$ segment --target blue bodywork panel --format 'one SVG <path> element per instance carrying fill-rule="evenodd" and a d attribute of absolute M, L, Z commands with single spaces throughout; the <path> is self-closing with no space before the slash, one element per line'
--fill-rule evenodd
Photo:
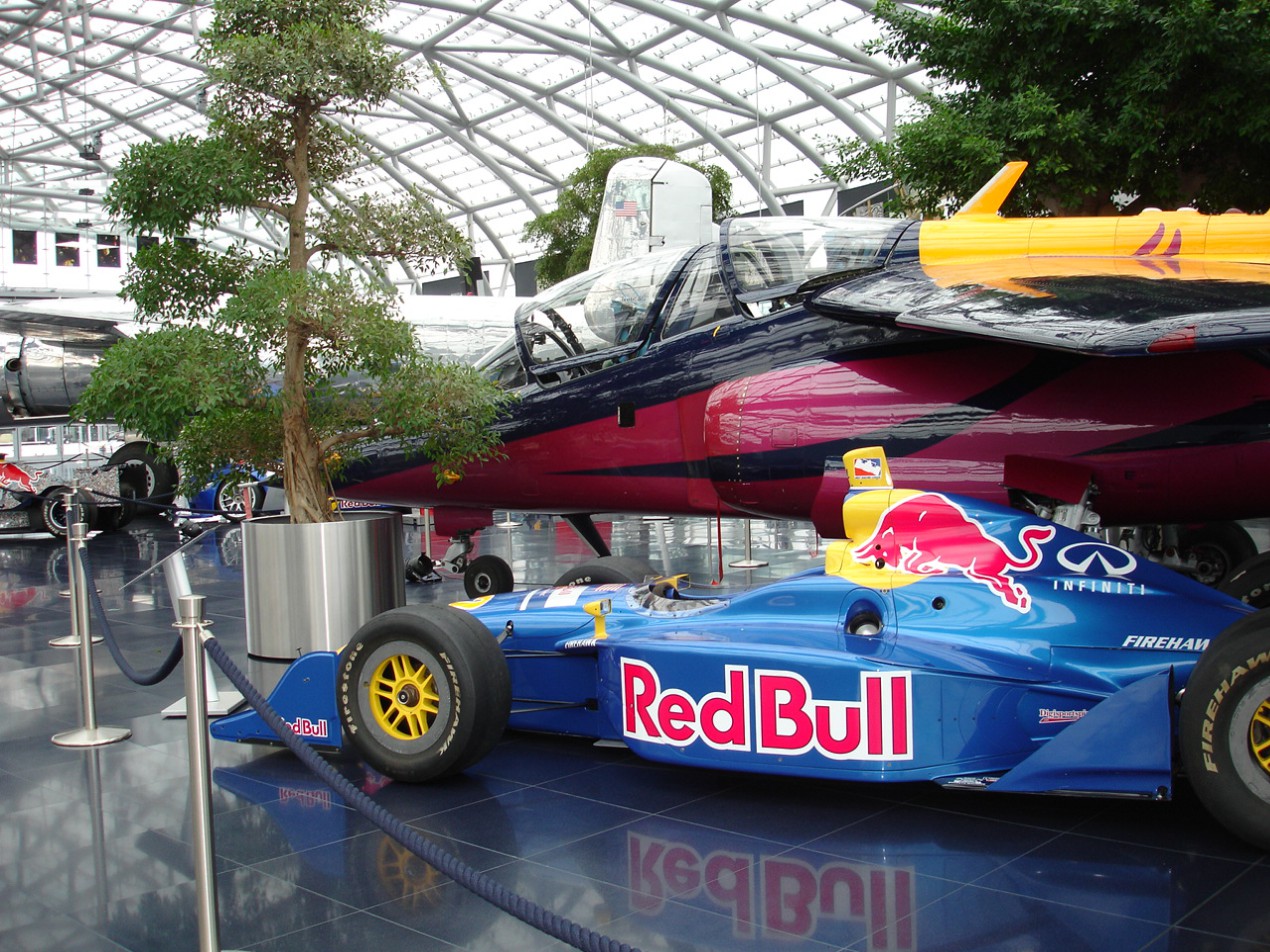
<path fill-rule="evenodd" d="M 342 749 L 342 734 L 336 699 L 336 673 L 339 655 L 331 652 L 319 651 L 303 655 L 290 664 L 269 697 L 269 704 L 289 725 L 294 732 L 315 747 L 326 749 Z M 278 737 L 254 710 L 249 709 L 211 722 L 209 729 L 213 738 L 232 741 L 278 743 Z"/>

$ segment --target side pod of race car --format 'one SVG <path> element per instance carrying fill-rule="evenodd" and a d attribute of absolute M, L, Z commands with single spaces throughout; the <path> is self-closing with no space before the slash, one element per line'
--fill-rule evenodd
<path fill-rule="evenodd" d="M 399 780 L 422 781 L 464 769 L 485 756 L 506 727 L 622 741 L 641 757 L 673 764 L 868 782 L 929 781 L 954 788 L 1168 799 L 1182 773 L 1217 819 L 1248 841 L 1270 850 L 1270 617 L 1111 544 L 1015 510 L 955 496 L 892 487 L 887 460 L 877 447 L 850 452 L 844 460 L 852 486 L 841 507 L 844 539 L 830 544 L 824 566 L 736 594 L 699 594 L 673 580 L 518 591 L 439 607 L 396 608 L 369 621 L 339 654 L 316 652 L 294 661 L 270 699 L 279 713 L 317 744 L 340 748 L 344 739 L 375 769 Z M 254 712 L 218 721 L 212 732 L 223 740 L 276 740 Z"/>

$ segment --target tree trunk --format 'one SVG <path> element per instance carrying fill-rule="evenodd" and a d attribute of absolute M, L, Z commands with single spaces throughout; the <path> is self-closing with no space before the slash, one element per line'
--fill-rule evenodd
<path fill-rule="evenodd" d="M 312 430 L 309 417 L 306 371 L 309 337 L 303 299 L 288 302 L 287 326 L 282 393 L 283 405 L 283 480 L 293 523 L 315 523 L 339 519 L 338 514 L 329 504 L 328 485 L 319 440 Z M 306 218 L 311 186 L 308 163 L 309 129 L 313 117 L 307 110 L 298 109 L 294 117 L 295 148 L 290 170 L 296 185 L 295 201 L 289 210 L 288 267 L 292 273 L 301 273 L 307 269 Z"/>

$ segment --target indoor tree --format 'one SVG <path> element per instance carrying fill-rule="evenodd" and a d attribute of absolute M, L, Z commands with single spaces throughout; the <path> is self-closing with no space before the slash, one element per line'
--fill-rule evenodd
<path fill-rule="evenodd" d="M 964 202 L 1008 160 L 1027 160 L 1030 168 L 1009 200 L 1011 213 L 1094 214 L 1116 211 L 1117 205 L 1172 207 L 1186 202 L 1217 213 L 1232 205 L 1258 212 L 1270 207 L 1270 104 L 1261 93 L 1270 80 L 1270 6 L 1262 0 L 936 0 L 919 4 L 879 0 L 874 12 L 884 31 L 869 51 L 920 62 L 943 89 L 925 100 L 916 116 L 898 124 L 890 141 L 839 140 L 824 145 L 835 156 L 824 171 L 835 180 L 887 179 L 898 183 L 901 210 L 929 215 Z"/>
<path fill-rule="evenodd" d="M 188 488 L 226 467 L 281 471 L 293 522 L 317 522 L 338 518 L 329 503 L 331 472 L 366 440 L 401 437 L 435 464 L 439 480 L 496 451 L 498 440 L 490 428 L 505 397 L 470 367 L 433 360 L 421 350 L 409 325 L 395 317 L 393 289 L 375 276 L 377 259 L 396 259 L 427 271 L 455 267 L 470 253 L 463 237 L 419 191 L 384 200 L 364 195 L 346 202 L 334 193 L 371 151 L 340 117 L 380 105 L 411 76 L 371 26 L 386 8 L 380 0 L 218 0 L 198 48 L 209 78 L 207 134 L 135 145 L 120 164 L 106 198 L 107 209 L 133 233 L 156 235 L 159 241 L 139 248 L 122 294 L 134 303 L 144 330 L 108 349 L 76 411 L 89 418 L 109 417 L 149 439 L 169 444 Z M 226 212 L 249 212 L 277 222 L 286 244 L 274 253 L 253 253 L 240 246 L 221 253 L 186 238 L 193 227 L 214 223 Z M 335 266 L 351 259 L 369 263 L 361 274 Z"/>

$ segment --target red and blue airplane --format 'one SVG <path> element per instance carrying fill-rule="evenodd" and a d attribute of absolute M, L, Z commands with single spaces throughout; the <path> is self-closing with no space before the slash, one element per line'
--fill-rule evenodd
<path fill-rule="evenodd" d="M 853 447 L 882 445 L 901 484 L 1014 504 L 1074 526 L 1135 527 L 1128 544 L 1211 582 L 1257 549 L 1233 520 L 1270 516 L 1270 222 L 1265 215 L 1156 210 L 1125 217 L 1007 219 L 998 212 L 1026 165 L 1012 162 L 951 219 L 938 221 L 867 218 L 738 218 L 723 223 L 718 240 L 685 250 L 640 255 L 569 278 L 518 310 L 512 337 L 481 362 L 486 372 L 520 396 L 500 424 L 504 455 L 438 487 L 431 463 L 397 442 L 377 445 L 344 471 L 338 493 L 347 499 L 435 509 L 438 530 L 461 541 L 450 567 L 464 568 L 477 594 L 511 585 L 511 571 L 483 556 L 484 576 L 467 559 L 472 533 L 492 523 L 494 509 L 562 514 L 603 554 L 607 550 L 590 517 L 610 512 L 811 518 L 825 536 L 838 533 L 837 511 L 846 483 L 840 460 Z M 6 369 L 7 403 L 17 407 L 43 381 L 14 359 Z M 68 367 L 84 363 L 69 351 L 45 373 L 74 401 Z M 87 348 L 107 346 L 117 333 L 105 322 Z M 626 216 L 615 225 L 652 231 L 643 215 Z M 34 318 L 14 312 L 18 328 Z"/>
<path fill-rule="evenodd" d="M 1210 216 L 1186 209 L 1107 218 L 1003 219 L 998 211 L 1026 166 L 1012 162 L 948 221 L 863 218 L 731 218 L 715 243 L 618 262 L 565 280 L 517 312 L 513 337 L 482 360 L 484 371 L 520 396 L 501 424 L 504 455 L 438 487 L 431 464 L 397 442 L 378 445 L 345 471 L 339 495 L 377 503 L 435 507 L 438 531 L 464 539 L 492 522 L 494 508 L 562 514 L 604 555 L 591 515 L 612 512 L 810 518 L 832 535 L 846 483 L 840 460 L 853 447 L 880 444 L 902 484 L 1019 505 L 1070 525 L 1138 526 L 1136 543 L 1197 574 L 1222 571 L 1257 550 L 1225 525 L 1201 531 L 1193 527 L 1270 514 L 1270 219 L 1236 212 Z M 512 584 L 502 568 L 476 584 L 479 592 Z"/>

